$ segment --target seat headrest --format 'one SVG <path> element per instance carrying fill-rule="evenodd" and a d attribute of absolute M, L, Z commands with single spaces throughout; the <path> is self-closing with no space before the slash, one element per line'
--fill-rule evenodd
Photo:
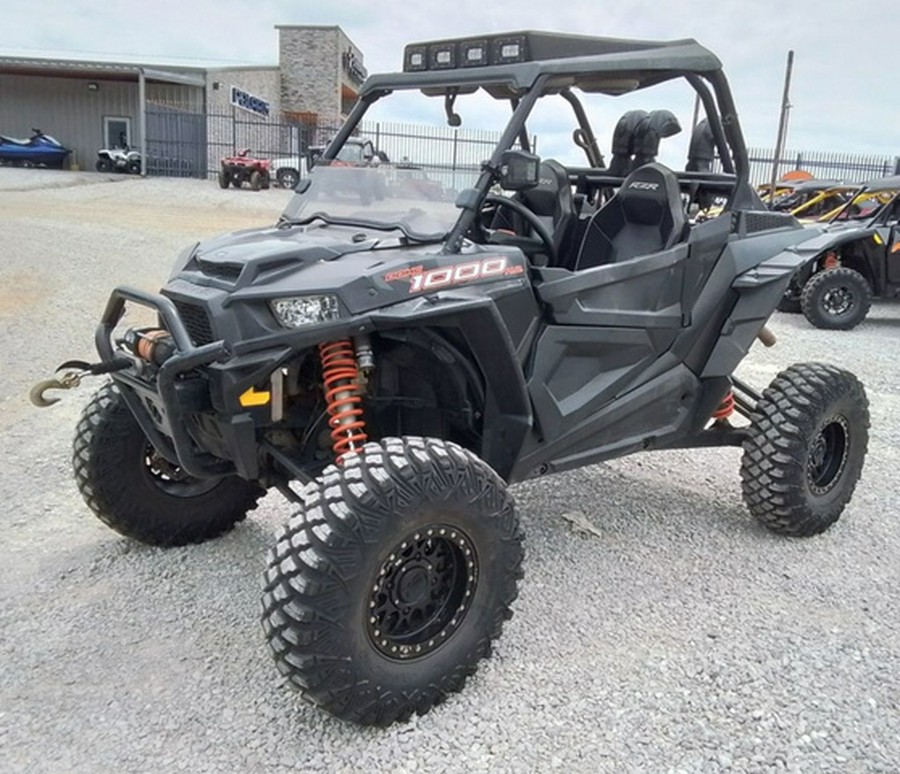
<path fill-rule="evenodd" d="M 671 170 L 657 163 L 653 162 L 640 167 L 626 177 L 616 195 L 620 200 L 620 204 L 630 222 L 648 225 L 659 225 L 668 213 L 683 213 L 679 184 L 677 178 Z"/>

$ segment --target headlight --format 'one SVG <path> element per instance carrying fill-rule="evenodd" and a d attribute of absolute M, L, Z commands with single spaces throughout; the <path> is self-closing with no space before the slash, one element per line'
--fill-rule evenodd
<path fill-rule="evenodd" d="M 271 309 L 279 323 L 285 327 L 294 328 L 316 323 L 331 321 L 339 318 L 339 307 L 337 297 L 332 295 L 313 295 L 278 299 L 270 302 Z"/>

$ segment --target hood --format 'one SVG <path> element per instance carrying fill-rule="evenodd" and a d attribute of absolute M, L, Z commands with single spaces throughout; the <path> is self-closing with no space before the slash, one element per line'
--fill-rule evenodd
<path fill-rule="evenodd" d="M 190 262 L 183 269 L 195 268 L 207 276 L 236 279 L 247 272 L 240 285 L 249 284 L 261 271 L 291 267 L 323 261 L 331 261 L 349 253 L 371 250 L 383 242 L 398 244 L 397 236 L 353 227 L 320 225 L 315 227 L 269 228 L 248 230 L 229 233 L 199 243 L 192 253 Z"/>

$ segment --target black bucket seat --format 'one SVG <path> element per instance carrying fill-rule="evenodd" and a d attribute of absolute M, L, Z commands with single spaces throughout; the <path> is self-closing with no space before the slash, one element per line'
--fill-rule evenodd
<path fill-rule="evenodd" d="M 640 167 L 626 177 L 616 194 L 589 219 L 575 262 L 575 271 L 605 264 L 625 261 L 639 256 L 667 249 L 682 239 L 686 228 L 686 220 L 677 177 L 672 171 L 660 164 L 653 162 Z"/>

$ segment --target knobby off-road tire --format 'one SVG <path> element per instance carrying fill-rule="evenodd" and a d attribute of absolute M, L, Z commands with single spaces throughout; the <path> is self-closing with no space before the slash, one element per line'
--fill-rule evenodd
<path fill-rule="evenodd" d="M 279 670 L 306 699 L 338 717 L 365 725 L 385 725 L 425 712 L 462 687 L 481 659 L 488 656 L 515 599 L 523 561 L 522 534 L 511 497 L 497 474 L 475 455 L 449 442 L 418 438 L 391 438 L 346 457 L 341 467 L 331 466 L 303 491 L 303 509 L 289 521 L 269 553 L 262 600 L 263 626 Z"/>
<path fill-rule="evenodd" d="M 256 485 L 235 477 L 205 480 L 189 477 L 179 468 L 159 457 L 149 443 L 114 384 L 107 384 L 99 389 L 85 409 L 77 426 L 73 447 L 73 463 L 76 483 L 87 504 L 100 520 L 119 533 L 147 544 L 159 546 L 175 546 L 204 541 L 230 530 L 254 508 L 264 491 Z"/>
<path fill-rule="evenodd" d="M 803 289 L 800 299 L 802 312 L 808 321 L 816 327 L 824 329 L 841 330 L 849 330 L 864 320 L 871 305 L 871 289 L 865 277 L 857 271 L 847 267 L 837 267 L 814 274 L 807 282 Z"/>
<path fill-rule="evenodd" d="M 869 420 L 868 403 L 863 386 L 853 374 L 830 365 L 809 363 L 794 365 L 779 374 L 764 392 L 752 415 L 748 439 L 744 441 L 741 471 L 743 496 L 748 509 L 761 523 L 774 532 L 801 537 L 821 533 L 837 520 L 851 497 L 861 472 L 867 448 Z"/>
<path fill-rule="evenodd" d="M 230 178 L 228 173 L 224 170 L 220 170 L 217 177 L 218 181 L 219 187 L 223 189 L 227 189 L 230 182 Z"/>

